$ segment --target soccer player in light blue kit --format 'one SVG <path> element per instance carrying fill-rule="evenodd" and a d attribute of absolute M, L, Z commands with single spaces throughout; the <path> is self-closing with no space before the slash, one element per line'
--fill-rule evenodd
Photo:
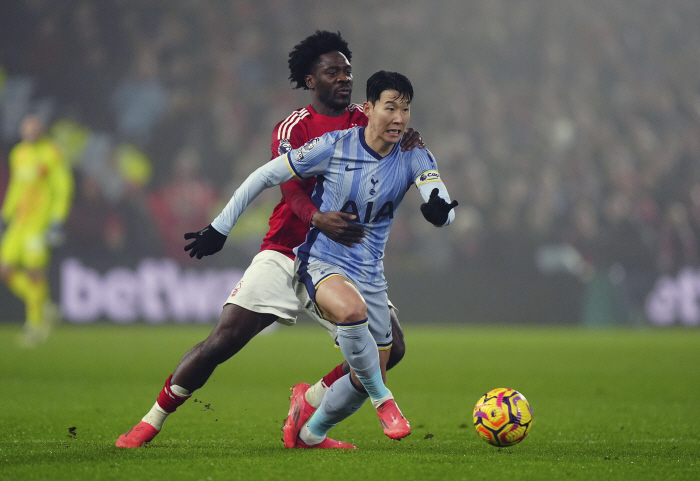
<path fill-rule="evenodd" d="M 363 107 L 369 121 L 367 126 L 328 133 L 295 150 L 274 159 L 251 174 L 235 193 L 221 214 L 187 246 L 198 258 L 218 252 L 224 244 L 226 237 L 248 204 L 263 190 L 289 180 L 294 176 L 301 178 L 318 177 L 312 199 L 321 211 L 334 210 L 353 214 L 366 231 L 363 242 L 350 247 L 333 242 L 315 228 L 311 229 L 304 243 L 296 249 L 294 286 L 298 297 L 312 313 L 336 324 L 338 328 L 338 344 L 351 369 L 350 373 L 334 383 L 318 409 L 299 433 L 295 447 L 355 449 L 350 444 L 330 439 L 326 435 L 331 428 L 357 410 L 369 396 L 376 409 L 386 435 L 394 440 L 410 435 L 410 425 L 396 405 L 391 392 L 385 385 L 386 365 L 392 342 L 392 331 L 389 319 L 386 282 L 383 271 L 384 250 L 397 208 L 412 184 L 417 186 L 425 202 L 421 207 L 424 218 L 438 227 L 453 221 L 456 201 L 451 202 L 431 153 L 427 150 L 401 151 L 398 145 L 409 121 L 413 88 L 406 76 L 393 72 L 379 71 L 367 80 L 367 100 Z"/>

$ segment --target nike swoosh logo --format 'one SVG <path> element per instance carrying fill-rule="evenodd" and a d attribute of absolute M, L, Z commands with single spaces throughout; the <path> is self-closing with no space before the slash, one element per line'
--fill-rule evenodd
<path fill-rule="evenodd" d="M 385 337 L 388 338 L 390 337 L 391 333 L 391 331 L 390 331 L 386 333 Z"/>
<path fill-rule="evenodd" d="M 356 352 L 354 351 L 353 350 L 352 354 L 359 354 L 361 353 L 366 349 L 367 345 L 367 344 L 360 350 Z"/>
<path fill-rule="evenodd" d="M 360 167 L 350 168 L 349 165 L 346 165 L 345 167 L 345 171 L 352 171 L 361 169 L 363 167 Z"/>

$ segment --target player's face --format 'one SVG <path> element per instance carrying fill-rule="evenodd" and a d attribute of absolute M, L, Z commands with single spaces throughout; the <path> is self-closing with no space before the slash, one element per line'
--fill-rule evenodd
<path fill-rule="evenodd" d="M 38 117 L 34 116 L 27 116 L 22 122 L 20 130 L 20 134 L 23 140 L 27 142 L 33 143 L 40 139 L 43 134 L 43 123 Z"/>
<path fill-rule="evenodd" d="M 319 57 L 319 62 L 314 68 L 312 74 L 306 77 L 306 83 L 318 100 L 326 107 L 331 110 L 337 111 L 346 109 L 350 103 L 353 83 L 352 68 L 347 58 L 341 52 L 335 51 L 324 54 Z"/>
<path fill-rule="evenodd" d="M 410 103 L 403 98 L 398 98 L 398 92 L 394 90 L 385 90 L 374 104 L 365 101 L 365 113 L 369 119 L 369 123 L 368 127 L 385 142 L 394 144 L 399 142 L 407 127 L 410 117 Z"/>

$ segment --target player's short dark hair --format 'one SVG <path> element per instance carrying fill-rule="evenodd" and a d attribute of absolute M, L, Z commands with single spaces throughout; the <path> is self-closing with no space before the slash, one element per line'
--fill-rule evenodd
<path fill-rule="evenodd" d="M 295 88 L 301 88 L 308 90 L 306 85 L 305 76 L 311 74 L 313 68 L 318 62 L 320 56 L 330 52 L 339 51 L 351 62 L 352 55 L 347 43 L 342 37 L 340 32 L 335 33 L 327 31 L 317 30 L 314 34 L 306 38 L 296 45 L 289 54 L 288 64 L 290 71 L 289 81 L 296 84 Z"/>
<path fill-rule="evenodd" d="M 373 104 L 381 97 L 382 92 L 389 90 L 395 90 L 399 93 L 398 98 L 403 99 L 410 103 L 413 97 L 413 88 L 411 83 L 407 77 L 399 73 L 381 70 L 373 74 L 367 81 L 366 95 L 367 101 Z"/>

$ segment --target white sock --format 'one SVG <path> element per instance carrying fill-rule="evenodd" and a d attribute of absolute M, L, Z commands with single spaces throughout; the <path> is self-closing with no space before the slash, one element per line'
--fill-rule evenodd
<path fill-rule="evenodd" d="M 156 402 L 149 412 L 141 420 L 151 425 L 159 431 L 163 428 L 162 427 L 170 414 L 161 408 L 157 401 Z M 181 386 L 175 385 L 171 385 L 170 388 L 176 395 L 184 397 L 188 396 L 190 392 Z"/>
<path fill-rule="evenodd" d="M 325 438 L 325 436 L 321 437 L 314 435 L 305 424 L 299 432 L 299 438 L 305 443 L 309 445 L 316 445 L 322 442 Z"/>
<path fill-rule="evenodd" d="M 170 414 L 166 412 L 159 406 L 158 402 L 156 402 L 149 412 L 141 420 L 151 425 L 159 431 L 161 430 L 164 423 Z"/>
<path fill-rule="evenodd" d="M 180 386 L 176 385 L 171 385 L 170 387 L 173 392 L 179 396 L 184 397 L 188 396 L 190 393 L 188 390 Z"/>
<path fill-rule="evenodd" d="M 394 399 L 392 394 L 390 390 L 387 395 L 386 395 L 381 398 L 375 400 L 371 400 L 372 403 L 375 408 L 375 409 L 380 407 L 384 402 L 390 399 Z"/>
<path fill-rule="evenodd" d="M 314 385 L 309 388 L 305 394 L 306 400 L 310 405 L 317 408 L 319 407 L 326 392 L 329 388 L 325 384 L 322 379 Z"/>

